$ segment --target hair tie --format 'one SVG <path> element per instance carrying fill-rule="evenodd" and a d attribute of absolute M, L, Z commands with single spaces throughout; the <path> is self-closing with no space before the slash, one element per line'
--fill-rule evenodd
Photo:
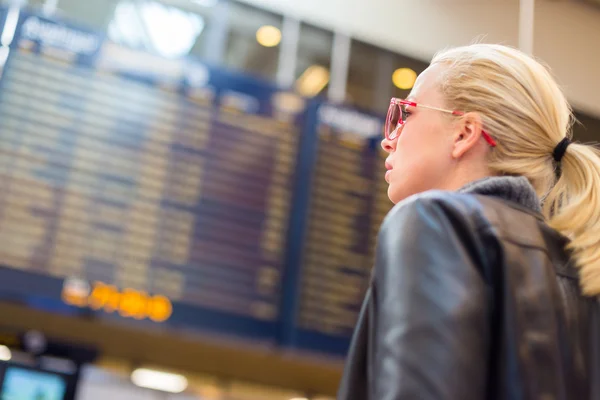
<path fill-rule="evenodd" d="M 552 153 L 553 158 L 556 162 L 560 162 L 565 153 L 568 146 L 571 142 L 569 138 L 565 137 L 557 144 Z"/>

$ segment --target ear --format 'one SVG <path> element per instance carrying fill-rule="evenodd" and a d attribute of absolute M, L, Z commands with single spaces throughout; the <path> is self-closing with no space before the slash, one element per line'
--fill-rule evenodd
<path fill-rule="evenodd" d="M 480 115 L 476 113 L 465 113 L 457 122 L 453 145 L 452 156 L 455 158 L 460 158 L 479 143 L 481 138 L 482 122 Z"/>

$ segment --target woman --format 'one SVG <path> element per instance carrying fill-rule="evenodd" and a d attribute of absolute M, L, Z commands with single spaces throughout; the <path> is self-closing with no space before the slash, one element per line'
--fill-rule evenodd
<path fill-rule="evenodd" d="M 435 56 L 429 68 L 419 76 L 408 100 L 392 99 L 382 147 L 390 154 L 386 161 L 389 199 L 397 204 L 381 224 L 373 278 L 365 299 L 348 356 L 345 371 L 338 394 L 338 400 L 457 399 L 564 399 L 577 400 L 600 399 L 600 348 L 599 307 L 595 296 L 600 293 L 600 158 L 597 149 L 569 141 L 572 114 L 565 97 L 545 67 L 516 49 L 497 45 L 479 44 L 447 50 Z"/>

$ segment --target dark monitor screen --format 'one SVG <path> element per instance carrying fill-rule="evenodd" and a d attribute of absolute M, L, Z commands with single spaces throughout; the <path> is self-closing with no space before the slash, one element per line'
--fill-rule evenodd
<path fill-rule="evenodd" d="M 67 382 L 63 376 L 49 372 L 11 366 L 6 369 L 0 395 L 0 400 L 63 400 L 67 390 Z"/>

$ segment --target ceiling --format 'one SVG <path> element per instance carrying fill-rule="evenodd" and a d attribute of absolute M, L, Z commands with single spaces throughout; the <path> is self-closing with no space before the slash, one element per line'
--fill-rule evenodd
<path fill-rule="evenodd" d="M 339 0 L 241 0 L 253 5 L 297 18 L 322 27 L 344 33 L 361 40 L 428 62 L 434 53 L 446 47 L 467 44 L 475 40 L 519 46 L 519 0 L 511 0 Z M 534 55 L 550 65 L 573 105 L 580 110 L 592 115 L 600 116 L 600 81 L 597 72 L 600 61 L 600 47 L 596 44 L 600 36 L 600 7 L 592 7 L 581 0 L 536 0 L 534 30 Z M 600 0 L 584 0 L 590 2 Z"/>

